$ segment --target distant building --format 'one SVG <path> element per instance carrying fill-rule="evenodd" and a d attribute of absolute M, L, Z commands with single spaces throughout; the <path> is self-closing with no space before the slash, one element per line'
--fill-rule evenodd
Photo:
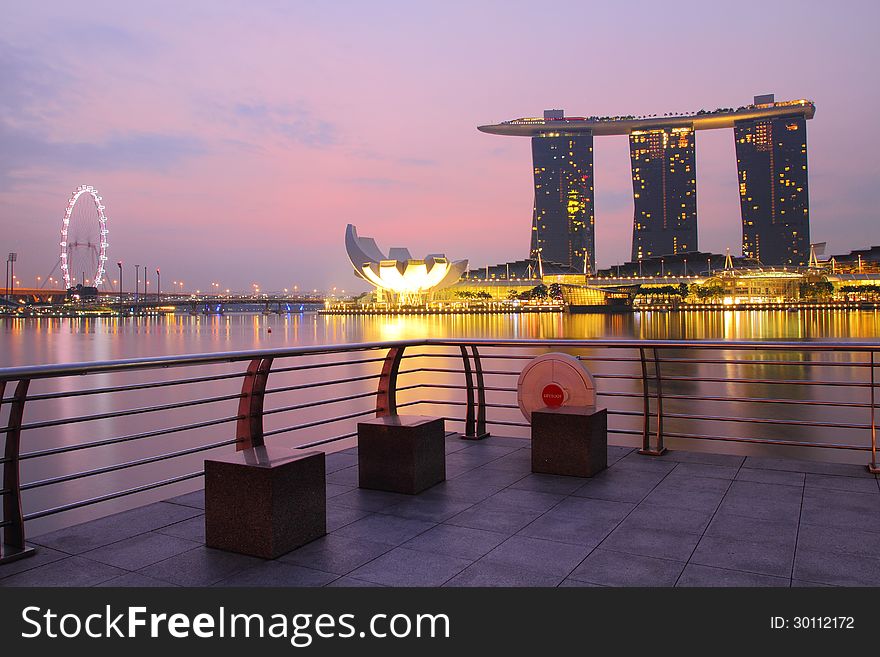
<path fill-rule="evenodd" d="M 769 117 L 736 121 L 734 128 L 741 207 L 743 255 L 756 259 L 767 265 L 804 265 L 808 263 L 810 239 L 806 124 L 806 115 L 795 116 Z M 772 107 L 772 95 L 768 101 Z"/>
<path fill-rule="evenodd" d="M 378 301 L 384 303 L 395 303 L 401 305 L 418 305 L 424 303 L 434 291 L 450 286 L 458 280 L 467 267 L 467 260 L 451 261 L 443 254 L 430 254 L 422 259 L 413 258 L 406 248 L 392 247 L 387 256 L 381 251 L 373 238 L 358 236 L 356 226 L 348 224 L 345 233 L 345 247 L 356 276 L 375 286 Z"/>
<path fill-rule="evenodd" d="M 692 276 L 709 275 L 724 269 L 728 264 L 728 255 L 705 252 L 688 252 L 670 255 L 654 256 L 640 260 L 634 260 L 597 271 L 596 275 L 601 278 L 653 276 Z M 730 256 L 730 266 L 737 268 L 754 268 L 759 264 L 750 259 Z"/>
<path fill-rule="evenodd" d="M 483 281 L 502 280 L 511 280 L 540 281 L 546 276 L 580 276 L 580 280 L 584 278 L 583 272 L 577 268 L 539 258 L 533 258 L 514 261 L 472 269 L 464 273 L 463 280 Z"/>
<path fill-rule="evenodd" d="M 629 136 L 634 202 L 634 218 L 632 244 L 632 260 L 639 260 L 658 255 L 677 254 L 697 250 L 696 168 L 694 130 L 688 127 L 664 127 L 632 131 Z"/>
<path fill-rule="evenodd" d="M 99 294 L 97 287 L 88 286 L 84 286 L 80 283 L 75 286 L 67 289 L 66 298 L 68 302 L 97 302 Z"/>
<path fill-rule="evenodd" d="M 832 256 L 825 262 L 825 266 L 837 271 L 856 273 L 875 273 L 880 272 L 880 246 L 872 246 L 868 248 L 855 250 L 847 254 Z"/>
<path fill-rule="evenodd" d="M 593 139 L 590 133 L 571 135 L 561 132 L 546 132 L 532 138 L 534 182 L 534 203 L 530 254 L 533 259 L 540 253 L 544 259 L 575 267 L 582 271 L 592 271 L 595 261 L 594 220 Z M 548 110 L 545 115 L 561 113 L 561 110 Z"/>
<path fill-rule="evenodd" d="M 755 97 L 751 105 L 693 112 L 644 115 L 567 117 L 561 109 L 545 110 L 543 117 L 524 117 L 477 128 L 488 134 L 528 137 L 532 139 L 535 198 L 532 227 L 531 256 L 561 263 L 589 272 L 595 268 L 593 138 L 608 135 L 629 135 L 635 212 L 632 251 L 633 260 L 697 251 L 695 130 L 734 129 L 739 173 L 743 234 L 743 256 L 759 259 L 766 265 L 804 265 L 809 259 L 809 212 L 807 178 L 806 121 L 815 116 L 815 104 L 805 99 L 777 102 L 771 93 Z"/>

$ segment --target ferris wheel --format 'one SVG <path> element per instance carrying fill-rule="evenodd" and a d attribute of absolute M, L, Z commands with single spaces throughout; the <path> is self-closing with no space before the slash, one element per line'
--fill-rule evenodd
<path fill-rule="evenodd" d="M 84 286 L 98 287 L 104 282 L 108 232 L 102 199 L 95 188 L 89 185 L 81 185 L 74 192 L 68 202 L 61 228 L 61 245 L 60 262 L 66 288 L 73 287 L 78 283 Z"/>

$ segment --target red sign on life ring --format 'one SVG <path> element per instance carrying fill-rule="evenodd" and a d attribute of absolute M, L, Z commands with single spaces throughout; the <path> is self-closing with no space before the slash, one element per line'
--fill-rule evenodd
<path fill-rule="evenodd" d="M 557 384 L 552 383 L 544 386 L 542 393 L 542 399 L 545 405 L 549 408 L 558 408 L 563 405 L 565 396 L 563 389 Z"/>

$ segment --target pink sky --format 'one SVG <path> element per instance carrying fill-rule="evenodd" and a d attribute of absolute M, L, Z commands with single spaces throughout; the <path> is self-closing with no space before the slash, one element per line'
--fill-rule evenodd
<path fill-rule="evenodd" d="M 18 251 L 17 273 L 27 285 L 50 272 L 58 257 L 58 231 L 67 199 L 77 184 L 93 184 L 104 196 L 110 226 L 110 262 L 138 263 L 163 269 L 163 282 L 183 278 L 188 288 L 208 288 L 213 280 L 233 289 L 285 287 L 359 289 L 344 255 L 343 230 L 350 222 L 384 246 L 408 246 L 415 256 L 441 251 L 479 266 L 527 256 L 532 200 L 529 140 L 484 135 L 475 126 L 562 107 L 571 115 L 641 114 L 743 105 L 760 93 L 815 100 L 818 112 L 808 126 L 813 241 L 827 241 L 831 254 L 880 243 L 877 185 L 880 139 L 875 112 L 880 103 L 875 66 L 880 54 L 876 32 L 880 10 L 866 2 L 613 3 L 455 2 L 178 2 L 101 2 L 17 4 L 0 25 L 0 252 Z M 740 229 L 733 138 L 730 130 L 697 134 L 698 209 L 701 250 L 740 252 Z M 595 139 L 597 261 L 603 267 L 628 259 L 633 219 L 627 138 Z"/>

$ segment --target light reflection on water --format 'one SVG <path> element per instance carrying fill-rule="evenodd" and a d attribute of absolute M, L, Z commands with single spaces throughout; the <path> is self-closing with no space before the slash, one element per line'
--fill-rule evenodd
<path fill-rule="evenodd" d="M 661 312 L 610 314 L 428 315 L 404 316 L 321 316 L 313 313 L 282 315 L 177 315 L 166 318 L 99 318 L 68 319 L 52 318 L 18 319 L 0 318 L 0 334 L 4 348 L 0 352 L 0 367 L 251 349 L 276 348 L 289 346 L 394 340 L 428 337 L 545 338 L 727 339 L 732 340 L 767 339 L 875 339 L 880 333 L 880 311 L 831 311 L 803 310 L 794 312 L 776 311 Z"/>
<path fill-rule="evenodd" d="M 312 313 L 284 315 L 243 314 L 156 318 L 0 319 L 0 366 L 104 360 L 180 354 L 425 338 L 715 339 L 876 340 L 880 330 L 880 311 L 730 311 L 694 313 L 463 315 L 387 316 L 322 316 Z M 233 424 L 26 461 L 22 468 L 25 483 L 232 438 Z M 233 401 L 166 412 L 104 419 L 49 429 L 30 430 L 23 434 L 23 451 L 27 452 L 234 415 L 237 404 Z M 136 392 L 28 403 L 25 422 L 106 413 L 124 409 L 239 392 L 239 378 L 199 387 L 158 388 Z M 201 469 L 202 454 L 27 492 L 23 499 L 28 512 Z M 664 375 L 685 375 L 664 385 L 664 395 L 704 395 L 848 401 L 853 389 L 829 386 L 786 386 L 692 382 L 676 365 L 665 365 Z M 738 355 L 758 361 L 747 366 L 733 364 L 700 366 L 698 376 L 801 379 L 831 381 L 864 380 L 865 370 L 807 366 L 814 360 L 846 362 L 847 354 L 812 355 L 802 368 L 761 363 L 762 354 Z M 193 482 L 33 522 L 29 530 L 33 534 L 190 490 L 199 484 Z M 31 393 L 167 380 L 185 375 L 181 369 L 32 382 Z M 374 400 L 367 398 L 342 404 L 266 417 L 267 430 L 370 409 Z M 853 418 L 851 411 L 806 405 L 786 408 L 767 404 L 760 411 L 770 418 L 862 423 L 866 418 Z M 775 426 L 773 437 L 828 442 L 857 442 L 866 440 L 865 431 Z M 339 384 L 330 392 L 325 388 L 267 398 L 267 410 L 365 391 L 364 384 Z M 706 403 L 696 410 L 685 400 L 667 402 L 666 412 L 734 417 L 756 411 L 733 402 Z M 274 442 L 288 446 L 352 431 L 356 419 L 319 429 L 280 435 Z M 702 434 L 760 436 L 763 426 L 703 421 L 696 428 Z M 299 385 L 328 376 L 327 370 L 272 374 L 269 387 Z M 829 455 L 814 449 L 790 451 L 789 455 L 866 462 L 864 453 L 838 452 Z M 639 392 L 638 383 L 605 379 L 599 390 Z M 723 451 L 775 455 L 771 448 L 725 443 Z M 343 368 L 346 377 L 377 373 L 379 364 L 364 364 Z M 461 415 L 461 407 L 420 407 L 418 412 Z M 241 365 L 200 368 L 196 375 L 244 370 Z M 641 399 L 620 399 L 615 402 L 621 410 L 641 411 Z M 520 420 L 517 410 L 493 410 L 493 419 Z M 666 431 L 695 432 L 695 422 L 685 426 L 669 420 Z M 639 417 L 615 419 L 620 428 L 639 429 Z M 595 364 L 594 372 L 620 373 L 619 365 Z M 497 376 L 486 383 L 512 386 L 516 378 Z M 431 381 L 460 383 L 453 375 L 434 374 Z M 496 430 L 496 434 L 525 435 L 521 429 Z M 522 361 L 504 364 L 490 361 L 494 367 L 521 367 Z M 614 442 L 634 444 L 635 439 L 617 435 Z M 451 393 L 435 395 L 437 399 L 457 398 Z"/>

